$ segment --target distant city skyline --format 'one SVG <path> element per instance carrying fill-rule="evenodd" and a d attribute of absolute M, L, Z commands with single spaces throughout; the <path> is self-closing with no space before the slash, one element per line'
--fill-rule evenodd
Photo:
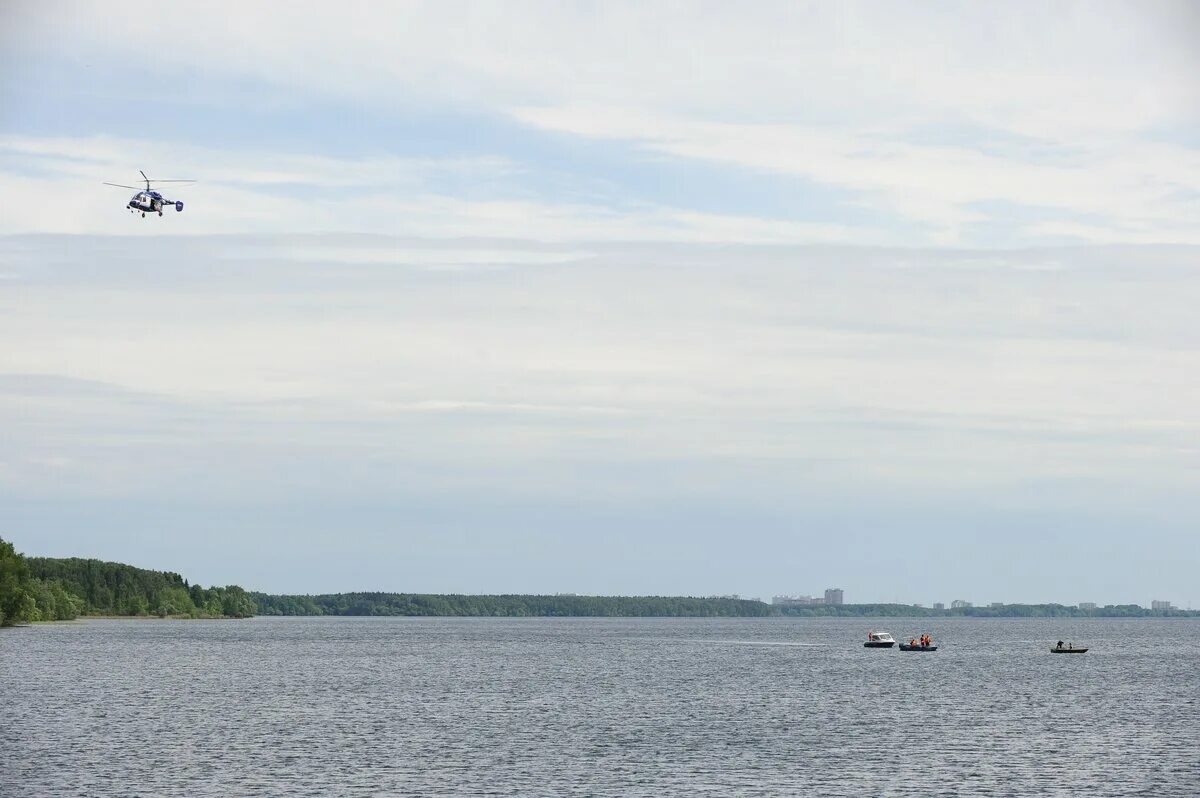
<path fill-rule="evenodd" d="M 1030 598 L 1021 600 L 1007 601 L 993 601 L 982 604 L 960 599 L 950 602 L 950 609 L 966 609 L 985 606 L 992 609 L 1010 606 L 1055 604 L 1085 610 L 1094 610 L 1112 606 L 1133 605 L 1157 610 L 1186 609 L 1190 610 L 1191 606 L 1181 607 L 1169 600 L 1129 601 L 1124 602 L 1108 601 L 1099 602 L 1091 601 L 1078 602 L 1074 604 Z M 774 595 L 769 603 L 778 606 L 800 606 L 842 604 L 888 604 L 918 608 L 928 607 L 937 610 L 944 610 L 947 606 L 945 602 L 899 601 L 881 601 L 845 602 L 841 600 L 831 601 L 826 590 L 826 596 L 791 595 L 783 594 Z M 732 598 L 739 598 L 738 594 L 719 597 Z"/>
<path fill-rule="evenodd" d="M 805 595 L 777 595 L 773 597 L 771 603 L 778 606 L 838 605 L 844 604 L 844 591 L 839 588 L 827 588 L 822 596 L 816 597 Z"/>

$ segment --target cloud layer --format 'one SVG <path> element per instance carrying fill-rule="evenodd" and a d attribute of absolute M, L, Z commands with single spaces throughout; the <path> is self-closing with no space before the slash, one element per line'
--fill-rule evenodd
<path fill-rule="evenodd" d="M 860 521 L 892 557 L 894 541 L 929 541 L 925 523 L 961 512 L 975 524 L 1004 513 L 1033 516 L 1008 534 L 1059 535 L 1081 544 L 1099 533 L 1093 516 L 1134 517 L 1189 563 L 1172 525 L 1194 516 L 1200 466 L 1196 249 L 1153 247 L 1033 250 L 1020 253 L 662 245 L 557 246 L 459 240 L 442 243 L 368 236 L 198 238 L 7 238 L 0 256 L 4 303 L 0 321 L 0 414 L 11 420 L 0 460 L 0 486 L 13 501 L 209 504 L 201 516 L 250 505 L 271 519 L 293 503 L 344 507 L 347 526 L 396 523 L 377 545 L 387 552 L 435 518 L 487 541 L 519 529 L 538 538 L 599 513 L 624 533 L 645 532 L 686 547 L 692 534 L 724 536 L 750 523 L 761 544 L 799 553 L 867 507 L 887 515 Z M 626 561 L 593 587 L 654 589 L 651 567 Z M 706 506 L 713 514 L 682 529 L 638 514 L 695 512 Z M 493 573 L 480 579 L 493 590 L 521 588 Z M 1116 563 L 1089 562 L 1101 579 L 1112 578 Z M 391 502 L 425 507 L 414 522 Z M 1189 509 L 1172 519 L 1153 515 L 1180 502 Z M 547 590 L 555 580 L 534 573 L 526 576 Z M 539 557 L 523 543 L 512 557 Z M 301 538 L 318 531 L 297 521 Z M 435 575 L 425 587 L 448 589 Z"/>
<path fill-rule="evenodd" d="M 10 6 L 5 53 L 6 137 L 0 144 L 7 205 L 4 231 L 104 232 L 117 224 L 95 179 L 117 181 L 144 166 L 201 177 L 192 232 L 323 230 L 440 235 L 508 235 L 541 239 L 838 242 L 1004 246 L 1073 242 L 1196 243 L 1200 203 L 1200 59 L 1194 46 L 1200 23 L 1191 3 L 1155 3 L 901 7 L 884 4 L 758 4 L 751 10 L 701 3 L 685 14 L 672 7 L 353 3 L 283 15 L 271 4 L 129 7 L 83 3 L 67 15 L 24 2 Z M 130 57 L 130 42 L 157 42 L 150 71 Z M 19 201 L 40 191 L 62 198 L 54 212 Z"/>

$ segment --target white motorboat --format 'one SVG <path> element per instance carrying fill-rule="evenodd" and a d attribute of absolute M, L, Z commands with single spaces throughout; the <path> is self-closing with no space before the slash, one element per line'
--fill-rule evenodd
<path fill-rule="evenodd" d="M 894 646 L 896 642 L 892 635 L 887 632 L 870 631 L 867 640 L 864 644 L 864 647 L 871 648 L 889 648 Z"/>

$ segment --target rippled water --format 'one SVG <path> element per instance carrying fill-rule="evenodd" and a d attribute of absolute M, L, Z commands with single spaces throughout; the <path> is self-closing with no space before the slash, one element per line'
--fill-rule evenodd
<path fill-rule="evenodd" d="M 875 624 L 905 638 L 930 630 L 942 648 L 931 655 L 861 648 L 871 621 L 766 619 L 391 619 L 256 619 L 248 621 L 92 621 L 5 631 L 0 637 L 0 794 L 6 796 L 454 795 L 690 795 L 1200 795 L 1200 622 L 1190 620 L 889 620 Z M 1047 647 L 1060 638 L 1093 648 L 1082 656 L 1051 655 Z"/>

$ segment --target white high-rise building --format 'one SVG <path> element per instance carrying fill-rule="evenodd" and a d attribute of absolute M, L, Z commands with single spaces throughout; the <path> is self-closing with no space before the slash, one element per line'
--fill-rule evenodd
<path fill-rule="evenodd" d="M 844 594 L 842 589 L 838 588 L 830 588 L 825 590 L 825 604 L 838 605 L 842 605 Z"/>

